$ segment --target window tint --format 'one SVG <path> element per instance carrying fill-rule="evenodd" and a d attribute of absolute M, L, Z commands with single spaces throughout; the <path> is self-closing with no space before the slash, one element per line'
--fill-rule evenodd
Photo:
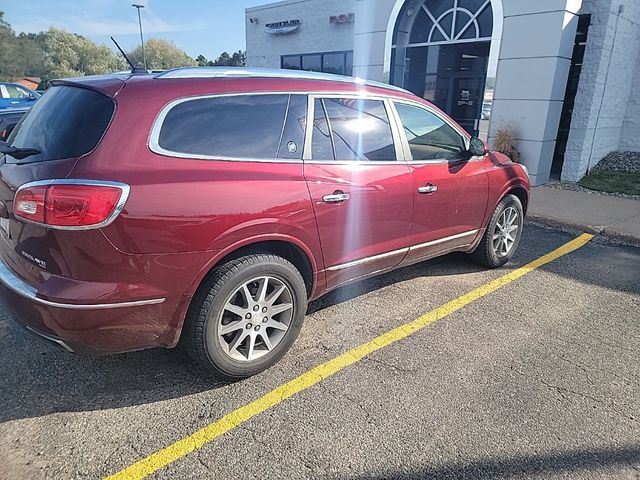
<path fill-rule="evenodd" d="M 459 159 L 465 148 L 463 137 L 456 130 L 433 113 L 421 108 L 403 104 L 395 104 L 406 134 L 410 149 L 414 160 L 449 159 Z"/>
<path fill-rule="evenodd" d="M 275 159 L 278 153 L 284 158 L 302 159 L 304 131 L 304 95 L 291 96 L 291 117 L 287 115 L 290 95 L 244 95 L 196 99 L 183 102 L 172 108 L 166 116 L 161 128 L 158 141 L 160 147 L 171 152 L 218 157 Z M 284 141 L 284 148 L 280 147 Z"/>
<path fill-rule="evenodd" d="M 348 160 L 395 161 L 396 157 L 389 120 L 383 102 L 379 100 L 343 99 L 328 98 L 323 100 L 330 127 L 336 160 Z M 314 155 L 313 159 L 324 160 L 334 159 L 327 155 L 321 157 Z"/>
<path fill-rule="evenodd" d="M 290 98 L 282 135 L 278 152 L 278 158 L 289 159 L 301 159 L 304 145 L 304 137 L 306 125 L 307 103 L 307 97 L 303 95 L 291 95 Z"/>
<path fill-rule="evenodd" d="M 40 150 L 40 154 L 29 156 L 20 162 L 26 163 L 76 157 L 86 154 L 95 148 L 108 126 L 114 111 L 114 103 L 111 98 L 89 89 L 65 86 L 54 86 L 49 89 L 47 95 L 42 96 L 34 105 L 9 136 L 8 143 L 19 148 L 34 148 Z"/>
<path fill-rule="evenodd" d="M 318 160 L 334 160 L 333 144 L 332 143 L 328 122 L 326 116 L 324 104 L 321 99 L 315 99 L 314 104 L 314 117 L 312 139 L 312 158 Z"/>

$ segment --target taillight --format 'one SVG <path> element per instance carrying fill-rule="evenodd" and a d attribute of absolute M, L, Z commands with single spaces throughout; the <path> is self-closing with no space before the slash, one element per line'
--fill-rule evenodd
<path fill-rule="evenodd" d="M 52 180 L 29 183 L 19 188 L 14 199 L 14 216 L 54 228 L 71 229 L 99 228 L 108 225 L 120 213 L 127 199 L 129 191 L 129 185 L 114 182 L 74 180 Z"/>

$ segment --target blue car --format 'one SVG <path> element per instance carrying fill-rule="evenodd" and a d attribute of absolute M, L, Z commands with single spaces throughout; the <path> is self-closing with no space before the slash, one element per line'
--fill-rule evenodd
<path fill-rule="evenodd" d="M 17 83 L 0 83 L 0 109 L 22 107 L 29 107 L 33 105 L 41 95 Z"/>

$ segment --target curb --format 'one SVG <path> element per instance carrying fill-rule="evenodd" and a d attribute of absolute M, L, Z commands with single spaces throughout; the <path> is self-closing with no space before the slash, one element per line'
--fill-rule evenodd
<path fill-rule="evenodd" d="M 529 223 L 537 225 L 561 229 L 566 229 L 583 232 L 595 235 L 620 244 L 636 247 L 640 247 L 640 238 L 615 232 L 609 231 L 603 226 L 597 226 L 585 224 L 581 224 L 577 222 L 569 222 L 541 216 L 533 214 L 527 214 L 525 220 Z"/>

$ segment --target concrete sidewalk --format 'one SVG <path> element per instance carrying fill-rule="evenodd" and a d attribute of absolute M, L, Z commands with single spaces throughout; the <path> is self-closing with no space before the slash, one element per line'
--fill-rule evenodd
<path fill-rule="evenodd" d="M 571 191 L 542 186 L 532 188 L 530 204 L 527 215 L 528 220 L 554 226 L 561 226 L 583 230 L 587 232 L 601 234 L 631 244 L 640 245 L 640 201 L 607 196 L 601 194 Z"/>

